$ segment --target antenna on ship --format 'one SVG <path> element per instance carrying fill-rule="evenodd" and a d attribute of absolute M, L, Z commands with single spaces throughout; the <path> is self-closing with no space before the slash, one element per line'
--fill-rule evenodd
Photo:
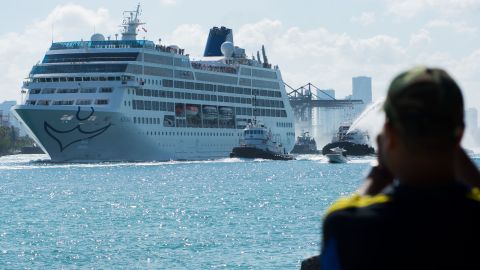
<path fill-rule="evenodd" d="M 266 54 L 264 45 L 262 45 L 262 50 L 263 60 L 264 64 L 268 65 L 268 60 Z"/>
<path fill-rule="evenodd" d="M 263 63 L 264 61 L 263 66 L 263 67 L 267 68 L 271 68 L 271 64 L 268 63 L 268 59 L 267 58 L 265 48 L 263 44 L 262 47 Z"/>
<path fill-rule="evenodd" d="M 262 63 L 260 59 L 261 59 L 260 56 L 260 54 L 258 50 L 257 53 L 257 61 L 261 64 Z"/>
<path fill-rule="evenodd" d="M 146 24 L 142 22 L 141 22 L 139 18 L 139 16 L 141 12 L 140 8 L 140 4 L 138 4 L 136 10 L 134 11 L 124 11 L 123 14 L 124 18 L 121 27 L 123 27 L 122 38 L 122 40 L 136 40 L 138 26 Z"/>

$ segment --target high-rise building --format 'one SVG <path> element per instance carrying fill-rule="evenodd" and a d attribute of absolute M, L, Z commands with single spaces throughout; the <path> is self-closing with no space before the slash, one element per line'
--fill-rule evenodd
<path fill-rule="evenodd" d="M 465 115 L 466 127 L 473 132 L 475 132 L 478 128 L 478 112 L 476 108 L 467 108 L 465 112 Z"/>
<path fill-rule="evenodd" d="M 16 105 L 16 101 L 5 101 L 1 103 L 0 104 L 0 125 L 5 126 L 13 126 L 19 129 L 20 135 L 20 136 L 24 136 L 27 134 L 21 126 L 20 123 L 10 112 L 11 107 L 15 106 Z"/>
<path fill-rule="evenodd" d="M 371 103 L 372 101 L 372 81 L 371 77 L 361 76 L 357 77 L 353 77 L 352 80 L 352 99 L 359 100 L 363 100 L 364 104 L 367 105 Z"/>

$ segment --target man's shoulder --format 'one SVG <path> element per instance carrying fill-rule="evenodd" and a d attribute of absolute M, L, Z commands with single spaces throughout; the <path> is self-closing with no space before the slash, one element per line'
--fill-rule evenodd
<path fill-rule="evenodd" d="M 380 194 L 373 196 L 366 196 L 355 194 L 349 197 L 342 198 L 333 203 L 327 211 L 326 216 L 328 217 L 334 213 L 343 212 L 354 212 L 358 210 L 375 208 L 379 206 L 381 207 L 392 201 L 392 197 L 391 194 L 386 193 L 384 194 Z"/>
<path fill-rule="evenodd" d="M 480 203 L 480 188 L 475 187 L 477 188 L 472 188 L 467 194 L 467 198 L 469 199 L 477 202 Z"/>
<path fill-rule="evenodd" d="M 403 201 L 407 207 L 412 205 L 412 201 L 407 203 L 403 198 L 408 194 L 397 194 L 403 192 L 398 192 L 394 189 L 389 189 L 387 192 L 372 196 L 361 195 L 357 194 L 347 197 L 341 198 L 332 204 L 327 211 L 325 217 L 336 216 L 362 215 L 364 213 L 368 213 L 369 216 L 379 213 L 395 204 L 395 208 L 402 208 Z M 466 202 L 474 208 L 480 210 L 480 188 L 465 188 L 459 192 L 455 192 L 455 196 L 450 197 L 449 200 L 452 204 L 454 200 Z M 424 200 L 429 200 L 428 196 L 425 196 Z M 418 200 L 414 200 L 413 203 L 418 202 Z"/>

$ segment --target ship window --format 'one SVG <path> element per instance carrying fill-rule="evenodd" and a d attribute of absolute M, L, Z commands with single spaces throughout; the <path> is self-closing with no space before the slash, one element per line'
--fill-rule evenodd
<path fill-rule="evenodd" d="M 83 77 L 83 81 L 90 81 L 90 77 Z"/>
<path fill-rule="evenodd" d="M 206 91 L 215 91 L 214 86 L 214 85 L 209 84 L 205 84 L 204 86 Z M 200 90 L 202 89 L 197 89 Z"/>
<path fill-rule="evenodd" d="M 53 101 L 52 105 L 73 105 L 73 100 L 55 100 L 57 101 Z"/>
<path fill-rule="evenodd" d="M 37 100 L 28 100 L 24 103 L 27 105 L 35 105 L 36 101 Z"/>
<path fill-rule="evenodd" d="M 139 96 L 143 96 L 143 89 L 141 88 L 137 88 L 136 91 L 136 95 Z"/>
<path fill-rule="evenodd" d="M 151 101 L 144 101 L 144 106 L 145 110 L 151 110 L 152 108 Z"/>
<path fill-rule="evenodd" d="M 97 99 L 95 102 L 96 105 L 107 105 L 109 103 L 108 99 Z"/>
<path fill-rule="evenodd" d="M 195 89 L 198 90 L 205 90 L 205 85 L 202 83 L 195 83 Z"/>
<path fill-rule="evenodd" d="M 185 83 L 182 81 L 174 81 L 174 88 L 178 88 L 183 89 L 185 87 Z"/>
<path fill-rule="evenodd" d="M 47 106 L 51 103 L 50 102 L 49 100 L 39 100 L 37 103 L 37 105 L 43 105 Z"/>
<path fill-rule="evenodd" d="M 47 88 L 43 89 L 41 93 L 44 94 L 51 94 L 55 93 L 55 89 L 50 88 Z"/>
<path fill-rule="evenodd" d="M 80 93 L 94 93 L 96 92 L 96 88 L 82 88 L 81 90 L 80 88 Z"/>
<path fill-rule="evenodd" d="M 157 90 L 152 90 L 152 96 L 154 97 L 158 97 L 159 95 L 159 91 Z"/>
<path fill-rule="evenodd" d="M 92 102 L 92 100 L 77 100 L 76 103 L 78 105 L 90 105 Z"/>
<path fill-rule="evenodd" d="M 143 94 L 145 96 L 151 96 L 151 92 L 153 92 L 149 89 L 144 89 Z"/>
<path fill-rule="evenodd" d="M 174 103 L 168 102 L 167 105 L 167 111 L 173 112 L 174 110 Z"/>
<path fill-rule="evenodd" d="M 113 89 L 110 87 L 103 87 L 105 88 L 100 88 L 100 93 L 112 93 Z"/>
<path fill-rule="evenodd" d="M 165 80 L 164 78 L 163 82 L 163 86 L 168 87 L 173 87 L 173 81 L 171 80 Z"/>
<path fill-rule="evenodd" d="M 74 78 L 72 77 L 67 77 L 67 81 L 70 81 L 68 82 L 74 81 Z"/>
<path fill-rule="evenodd" d="M 138 53 L 77 53 L 73 54 L 64 54 L 46 55 L 42 62 L 45 63 L 51 63 L 72 62 L 81 62 L 104 61 L 135 61 L 137 57 Z"/>
<path fill-rule="evenodd" d="M 188 89 L 195 89 L 195 86 L 194 88 L 195 84 L 192 82 L 185 82 L 185 88 Z"/>
<path fill-rule="evenodd" d="M 159 106 L 160 108 L 159 103 L 158 101 L 152 101 L 152 110 L 159 111 Z"/>
<path fill-rule="evenodd" d="M 77 93 L 78 91 L 78 89 L 74 88 L 76 89 L 59 89 L 58 88 L 57 93 Z"/>
<path fill-rule="evenodd" d="M 42 89 L 32 89 L 28 92 L 31 94 L 40 94 L 41 90 Z"/>

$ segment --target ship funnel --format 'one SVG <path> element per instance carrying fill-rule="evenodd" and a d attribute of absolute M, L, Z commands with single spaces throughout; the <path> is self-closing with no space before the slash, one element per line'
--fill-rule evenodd
<path fill-rule="evenodd" d="M 211 28 L 209 34 L 204 53 L 204 56 L 223 56 L 221 49 L 221 45 L 225 42 L 231 42 L 233 45 L 233 34 L 231 29 L 222 26 L 221 28 L 215 27 Z"/>

